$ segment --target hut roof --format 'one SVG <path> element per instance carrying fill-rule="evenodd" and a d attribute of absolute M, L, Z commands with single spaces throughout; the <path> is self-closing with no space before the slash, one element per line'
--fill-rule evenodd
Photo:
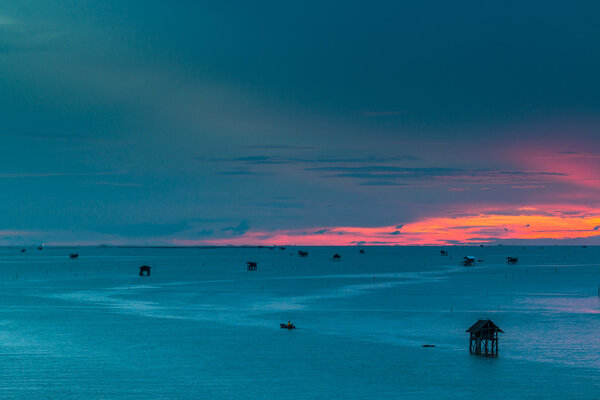
<path fill-rule="evenodd" d="M 485 328 L 489 330 L 495 330 L 499 332 L 503 332 L 498 326 L 494 324 L 491 320 L 487 319 L 488 320 L 479 320 L 469 328 L 466 332 L 472 333 L 481 331 Z"/>

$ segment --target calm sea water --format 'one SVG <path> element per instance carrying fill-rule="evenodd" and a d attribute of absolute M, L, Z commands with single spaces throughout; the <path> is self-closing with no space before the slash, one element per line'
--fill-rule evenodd
<path fill-rule="evenodd" d="M 0 248 L 0 399 L 187 399 L 272 398 L 295 399 L 347 398 L 462 399 L 598 399 L 600 386 L 600 248 L 591 247 L 448 247 L 449 257 L 440 257 L 440 247 L 366 247 L 363 255 L 355 248 L 307 248 L 309 257 L 299 258 L 295 247 L 270 249 L 49 248 L 39 251 L 31 247 L 22 255 L 17 248 Z M 469 355 L 466 329 L 480 318 L 490 318 L 505 331 L 500 340 L 500 357 L 492 359 Z M 472 268 L 458 267 L 460 258 L 471 254 L 484 261 Z M 139 265 L 152 265 L 152 277 L 138 277 Z M 300 328 L 293 331 L 279 329 L 279 323 L 291 320 Z M 245 261 L 257 261 L 257 272 L 246 272 Z M 519 265 L 506 266 L 506 256 L 520 257 Z M 68 253 L 79 252 L 79 260 L 69 261 Z M 330 261 L 335 252 L 343 256 L 340 262 Z M 423 348 L 422 344 L 435 344 L 436 348 Z"/>

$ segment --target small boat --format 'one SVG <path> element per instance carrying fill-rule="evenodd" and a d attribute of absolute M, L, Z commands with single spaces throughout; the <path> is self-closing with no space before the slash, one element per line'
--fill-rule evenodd
<path fill-rule="evenodd" d="M 289 326 L 286 324 L 281 323 L 280 326 L 280 328 L 285 329 L 292 330 L 290 329 L 295 329 L 297 328 L 293 325 L 295 324 L 290 324 Z"/>

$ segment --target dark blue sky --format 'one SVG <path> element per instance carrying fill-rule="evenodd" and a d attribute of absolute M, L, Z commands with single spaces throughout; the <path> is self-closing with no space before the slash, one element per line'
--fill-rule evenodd
<path fill-rule="evenodd" d="M 598 2 L 395 2 L 228 2 L 210 5 L 195 1 L 64 1 L 6 0 L 0 6 L 0 180 L 0 243 L 184 243 L 295 240 L 324 229 L 392 227 L 443 217 L 455 219 L 463 215 L 519 215 L 518 225 L 532 216 L 517 210 L 536 208 L 538 215 L 576 214 L 579 221 L 594 226 L 598 201 L 600 70 Z M 545 238 L 524 233 L 505 236 L 507 222 L 495 222 L 499 231 L 468 232 L 491 239 Z M 564 230 L 547 238 L 572 238 L 591 234 L 565 234 Z M 449 240 L 456 236 L 445 221 Z"/>

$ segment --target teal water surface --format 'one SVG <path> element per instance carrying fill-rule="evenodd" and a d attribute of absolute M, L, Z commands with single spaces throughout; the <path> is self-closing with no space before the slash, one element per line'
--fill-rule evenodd
<path fill-rule="evenodd" d="M 600 386 L 600 308 L 598 289 L 600 282 L 600 249 L 593 247 L 495 247 L 448 247 L 449 257 L 442 257 L 437 247 L 366 247 L 363 255 L 355 248 L 307 248 L 309 257 L 297 257 L 298 248 L 62 248 L 28 249 L 25 254 L 14 248 L 0 248 L 0 399 L 178 399 L 281 398 L 288 399 L 353 398 L 486 399 L 597 399 Z M 469 355 L 466 329 L 479 318 L 492 318 L 502 329 L 499 358 L 492 359 Z M 468 254 L 484 260 L 472 268 L 459 267 L 459 259 Z M 152 265 L 151 277 L 138 277 L 138 267 L 143 264 Z M 300 329 L 289 331 L 280 329 L 278 324 L 291 319 Z M 258 271 L 246 272 L 245 261 L 257 261 Z M 518 265 L 506 266 L 506 256 L 520 257 Z M 69 261 L 68 253 L 79 252 L 79 260 Z M 343 256 L 340 262 L 330 260 L 334 252 Z M 423 348 L 422 344 L 434 344 L 436 348 Z"/>

